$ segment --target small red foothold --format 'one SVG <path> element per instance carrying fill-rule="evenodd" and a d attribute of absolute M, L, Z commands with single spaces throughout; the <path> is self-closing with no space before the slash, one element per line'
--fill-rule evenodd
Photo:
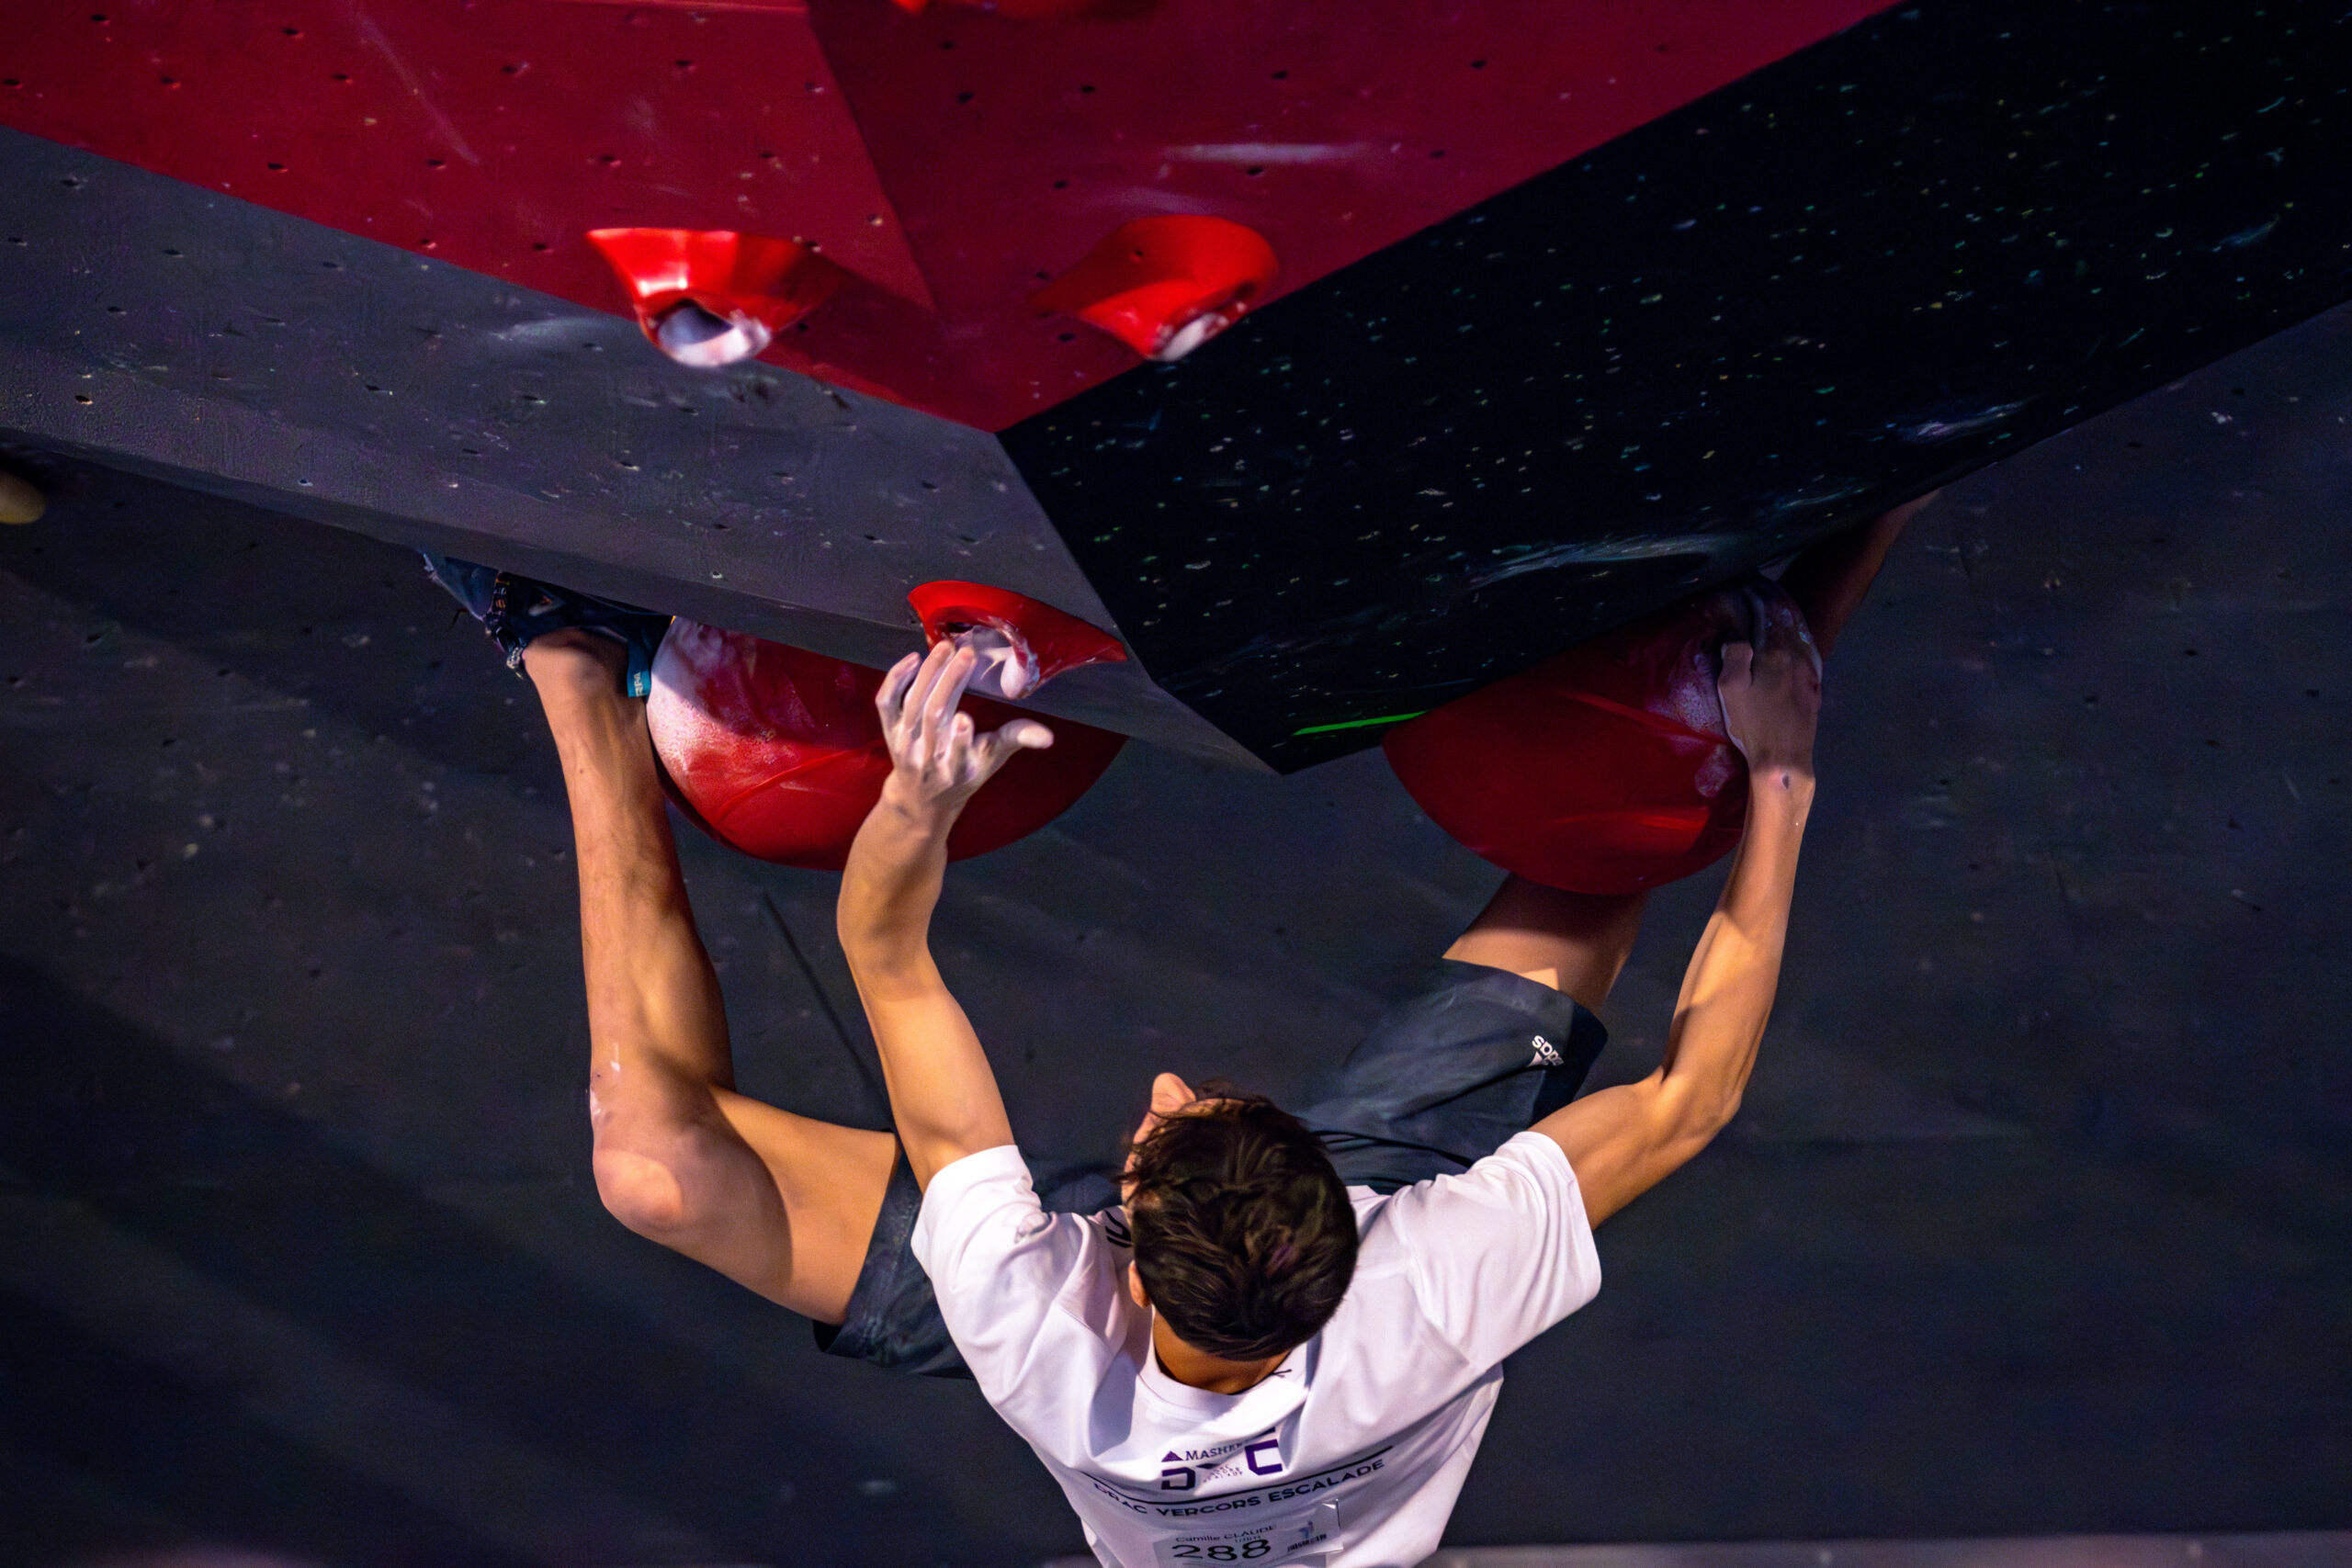
<path fill-rule="evenodd" d="M 1126 660 L 1127 653 L 1119 641 L 1089 623 L 1014 592 L 972 582 L 943 580 L 916 587 L 908 596 L 931 642 L 978 632 L 998 634 L 975 644 L 989 663 L 985 681 L 976 678 L 970 688 L 986 695 L 1019 699 L 1059 674 L 1086 664 Z"/>
<path fill-rule="evenodd" d="M 1135 220 L 1111 231 L 1083 260 L 1031 297 L 1033 309 L 1067 311 L 1114 334 L 1146 357 L 1171 363 L 1233 323 L 1271 284 L 1279 265 L 1271 245 L 1252 229 L 1227 220 L 1198 215 L 1174 215 Z"/>
<path fill-rule="evenodd" d="M 605 257 L 628 292 L 641 328 L 650 341 L 675 361 L 701 367 L 718 367 L 756 355 L 768 346 L 775 335 L 822 303 L 844 279 L 844 271 L 802 243 L 724 231 L 706 231 L 667 229 L 607 229 L 589 231 L 587 237 Z"/>

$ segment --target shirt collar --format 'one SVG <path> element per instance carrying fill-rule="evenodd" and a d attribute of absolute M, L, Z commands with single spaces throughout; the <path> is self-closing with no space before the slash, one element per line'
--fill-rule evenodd
<path fill-rule="evenodd" d="M 1238 1393 L 1223 1394 L 1181 1383 L 1161 1368 L 1155 1349 L 1147 1335 L 1138 1381 L 1143 1390 L 1158 1403 L 1182 1412 L 1206 1430 L 1232 1428 L 1228 1436 L 1265 1430 L 1284 1419 L 1305 1401 L 1312 1340 L 1293 1349 L 1272 1373 Z"/>

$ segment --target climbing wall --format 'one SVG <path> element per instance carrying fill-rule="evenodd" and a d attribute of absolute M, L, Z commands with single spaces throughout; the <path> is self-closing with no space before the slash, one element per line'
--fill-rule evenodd
<path fill-rule="evenodd" d="M 811 242 L 853 276 L 851 285 L 769 353 L 775 363 L 985 428 L 997 428 L 1132 367 L 1136 357 L 1116 342 L 1029 308 L 1028 296 L 1124 220 L 1169 212 L 1217 214 L 1259 227 L 1282 258 L 1275 293 L 1308 283 L 1870 14 L 1875 0 L 1623 0 L 1564 8 L 1537 0 L 1475 0 L 1441 9 L 1400 0 L 1238 6 L 1193 3 L 933 7 L 914 15 L 888 0 L 629 6 L 542 0 L 397 0 L 393 3 L 17 0 L 0 44 L 0 123 L 605 310 L 625 310 L 621 289 L 582 236 L 601 226 L 735 229 Z"/>
<path fill-rule="evenodd" d="M 627 6 L 531 0 L 74 8 L 21 5 L 0 43 L 0 118 L 49 158 L 9 153 L 6 434 L 200 484 L 208 451 L 248 498 L 417 543 L 471 530 L 484 558 L 546 563 L 662 606 L 871 662 L 913 634 L 905 592 L 937 577 L 982 578 L 1100 623 L 1134 658 L 1069 700 L 1083 721 L 1290 770 L 1364 746 L 1393 724 L 1998 458 L 2352 297 L 2352 217 L 2335 190 L 2352 160 L 2352 25 L 2319 0 L 1922 0 L 1918 5 L 1669 3 L 1214 6 L 1180 0 Z M 765 350 L 774 369 L 682 373 L 617 321 L 629 299 L 584 234 L 613 226 L 740 230 L 807 244 L 840 279 Z M 1161 337 L 1069 289 L 1129 236 L 1174 220 L 1226 226 L 1271 256 L 1236 323 L 1173 364 L 1145 361 Z M 205 367 L 187 347 L 189 243 L 117 219 L 140 179 L 206 203 Z M 162 385 L 259 429 L 224 446 L 213 423 L 124 412 Z M 277 439 L 303 454 L 347 452 L 332 485 L 254 456 Z M 515 414 L 569 400 L 567 419 L 518 435 Z M 627 373 L 579 368 L 609 346 Z"/>
<path fill-rule="evenodd" d="M 1007 432 L 1006 445 L 1133 644 L 1168 689 L 1277 766 L 1305 765 L 1630 617 L 2001 457 L 2352 297 L 2352 219 L 2336 188 L 2352 162 L 2352 27 L 2329 6 L 2197 0 L 2147 6 L 1973 0 L 1888 11 L 1254 312 L 1187 361 L 1108 382 Z"/>

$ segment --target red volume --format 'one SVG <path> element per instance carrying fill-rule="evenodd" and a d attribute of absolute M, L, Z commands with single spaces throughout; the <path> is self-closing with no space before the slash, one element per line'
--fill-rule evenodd
<path fill-rule="evenodd" d="M 657 656 L 647 718 L 674 802 L 711 836 L 758 859 L 816 869 L 841 870 L 854 834 L 877 798 L 891 766 L 875 705 L 882 671 L 681 618 L 674 621 Z M 1058 816 L 1089 789 L 1125 744 L 1125 736 L 1055 717 L 1051 748 L 1018 752 L 969 801 L 947 840 L 951 859 L 984 853 L 1024 836 Z M 1020 711 L 968 694 L 960 705 L 982 732 L 998 728 Z"/>
<path fill-rule="evenodd" d="M 1744 761 L 1726 737 L 1716 686 L 1724 643 L 1751 637 L 1756 606 L 1769 612 L 1771 636 L 1794 635 L 1803 616 L 1778 586 L 1758 577 L 1735 589 L 1714 591 L 1619 628 L 1389 730 L 1383 748 L 1398 779 L 1430 818 L 1465 847 L 1498 865 L 1546 886 L 1591 894 L 1628 894 L 1690 875 L 1729 852 L 1743 833 L 1748 784 Z"/>

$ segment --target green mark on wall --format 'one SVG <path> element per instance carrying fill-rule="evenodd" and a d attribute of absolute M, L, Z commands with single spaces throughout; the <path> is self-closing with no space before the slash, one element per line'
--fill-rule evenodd
<path fill-rule="evenodd" d="M 1309 726 L 1294 731 L 1295 737 L 1363 728 L 1396 723 L 1419 716 L 1425 709 L 1408 713 Z"/>

